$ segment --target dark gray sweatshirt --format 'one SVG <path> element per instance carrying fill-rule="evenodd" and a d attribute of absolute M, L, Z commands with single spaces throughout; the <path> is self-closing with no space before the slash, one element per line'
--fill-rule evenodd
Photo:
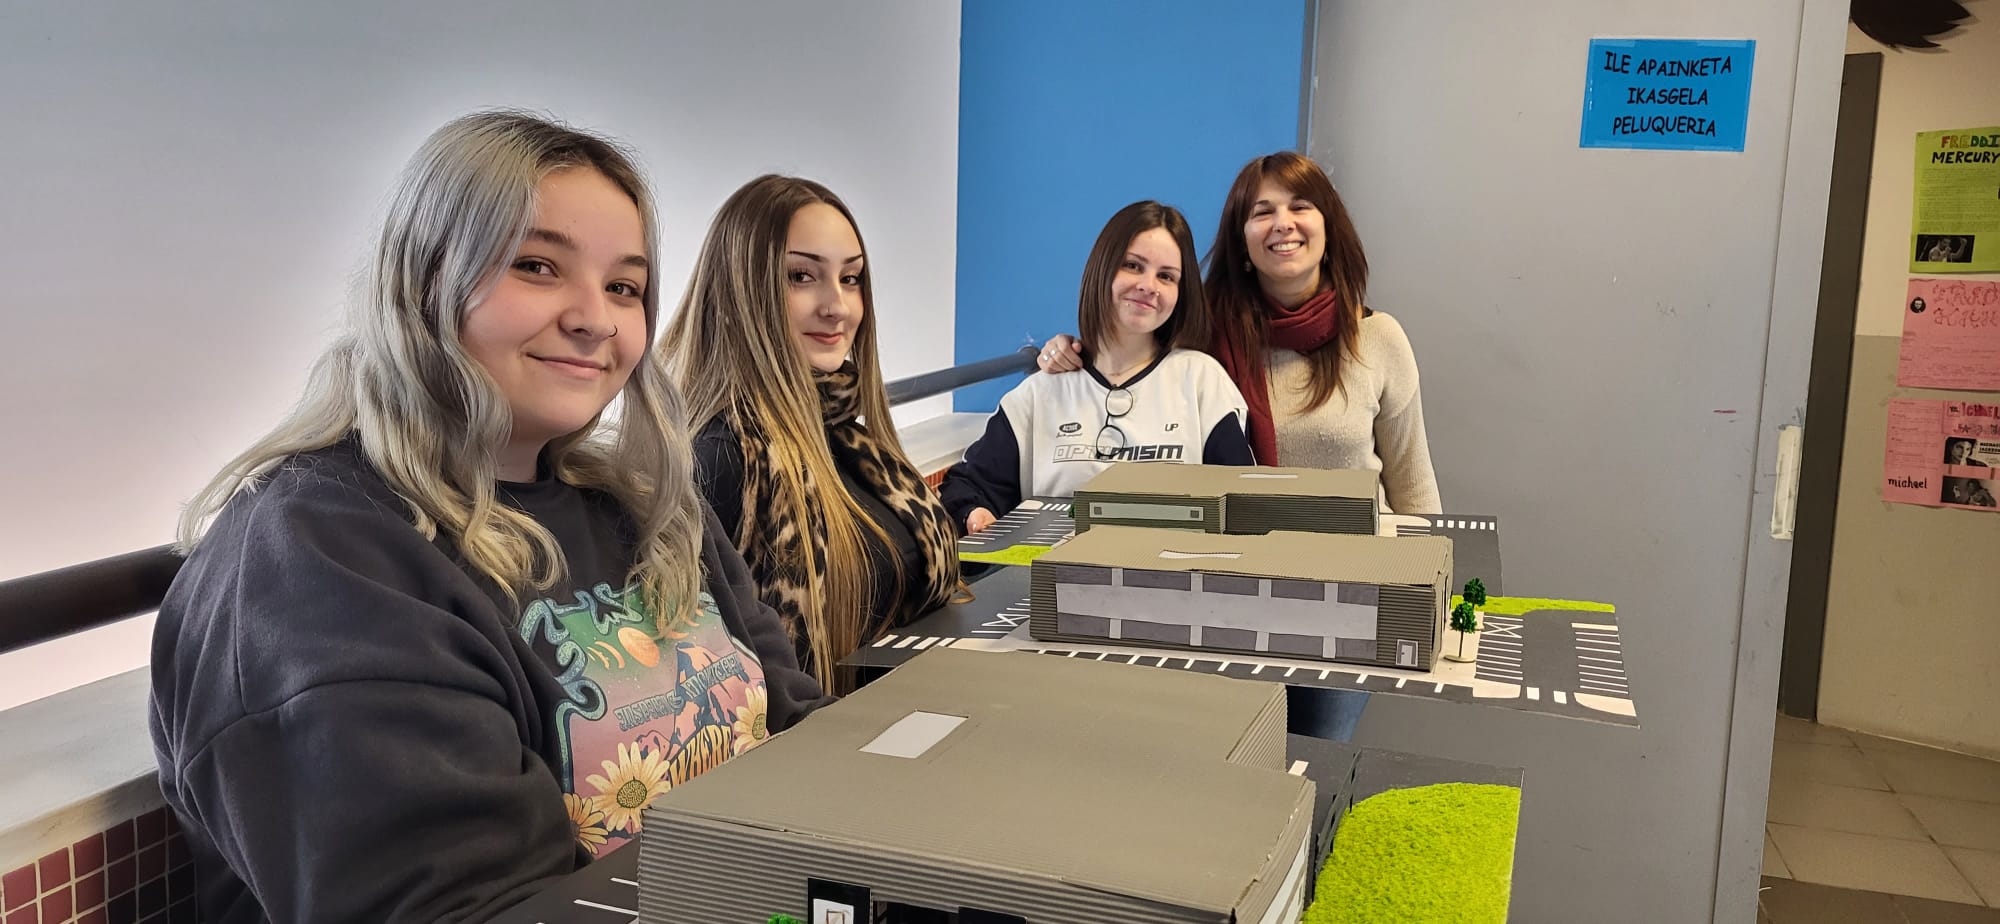
<path fill-rule="evenodd" d="M 288 460 L 257 489 L 234 497 L 187 562 L 161 606 L 154 639 L 152 732 L 164 791 L 195 857 L 201 917 L 212 924 L 325 921 L 424 922 L 483 920 L 637 836 L 641 809 L 660 793 L 782 730 L 827 700 L 817 683 L 798 669 L 792 645 L 772 612 L 757 600 L 747 569 L 710 512 L 702 545 L 705 586 L 697 618 L 662 635 L 629 580 L 635 559 L 632 523 L 612 497 L 554 480 L 500 485 L 501 500 L 549 528 L 567 555 L 568 574 L 557 586 L 513 601 L 468 567 L 450 539 L 427 540 L 413 528 L 405 508 L 351 440 Z"/>

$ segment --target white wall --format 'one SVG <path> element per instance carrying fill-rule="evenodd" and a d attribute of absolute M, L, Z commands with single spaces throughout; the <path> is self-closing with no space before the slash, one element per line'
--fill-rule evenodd
<path fill-rule="evenodd" d="M 1421 362 L 1428 434 L 1446 510 L 1499 515 L 1510 592 L 1615 602 L 1640 723 L 1638 730 L 1375 695 L 1357 742 L 1526 769 L 1511 918 L 1522 921 L 1750 922 L 1771 740 L 1786 551 L 1768 538 L 1770 450 L 1803 396 L 1837 97 L 1841 4 L 1740 2 L 1322 0 L 1310 152 L 1330 169 L 1368 250 L 1371 306 L 1401 320 Z M 1749 38 L 1757 42 L 1746 150 L 1740 153 L 1586 150 L 1577 146 L 1589 40 L 1594 36 Z"/>
<path fill-rule="evenodd" d="M 7 358 L 0 365 L 0 580 L 167 542 L 179 504 L 289 406 L 331 328 L 396 171 L 428 132 L 459 113 L 496 104 L 541 109 L 635 145 L 656 184 L 661 216 L 664 301 L 675 301 L 711 212 L 738 184 L 763 171 L 797 172 L 826 182 L 851 204 L 871 248 L 887 375 L 895 378 L 950 364 L 953 340 L 959 4 L 882 0 L 861 4 L 637 0 L 552 6 L 519 0 L 424 2 L 105 4 L 29 0 L 0 5 L 0 298 Z M 106 657 L 75 673 L 47 651 L 0 656 L 0 705 L 144 662 L 143 625 L 118 628 L 79 646 Z M 937 399 L 897 415 L 906 423 L 948 407 Z"/>
<path fill-rule="evenodd" d="M 1818 716 L 1826 724 L 1988 756 L 2000 756 L 2000 722 L 1991 706 L 2000 685 L 2000 645 L 1950 642 L 1988 637 L 1996 619 L 1990 577 L 2000 545 L 2000 515 L 1884 503 L 1880 491 L 1886 431 L 1885 403 L 1889 398 L 1964 398 L 1978 393 L 1899 389 L 1894 383 L 1907 281 L 1914 183 L 1914 137 L 1918 132 L 2000 125 L 2000 21 L 1988 16 L 1944 38 L 1941 51 L 1889 51 L 1856 30 L 1849 31 L 1849 53 L 1884 53 L 1868 202 L 1856 330 L 1828 597 Z M 1953 274 L 1952 278 L 1996 280 L 1999 276 Z"/>

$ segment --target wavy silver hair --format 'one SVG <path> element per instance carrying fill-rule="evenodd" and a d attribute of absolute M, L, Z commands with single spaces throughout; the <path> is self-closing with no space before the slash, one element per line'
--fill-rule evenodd
<path fill-rule="evenodd" d="M 552 586 L 567 570 L 562 551 L 540 523 L 496 501 L 497 454 L 512 430 L 512 411 L 494 381 L 464 349 L 459 332 L 467 310 L 478 303 L 519 250 L 534 215 L 537 185 L 550 172 L 568 168 L 595 169 L 628 194 L 641 214 L 648 262 L 657 265 L 657 235 L 651 195 L 631 156 L 615 142 L 526 113 L 502 110 L 476 113 L 451 121 L 429 137 L 406 167 L 395 190 L 361 297 L 355 300 L 347 328 L 315 365 L 301 401 L 273 430 L 233 460 L 190 502 L 180 522 L 179 547 L 191 551 L 219 510 L 239 492 L 253 489 L 289 456 L 329 446 L 355 432 L 366 456 L 409 507 L 417 529 L 432 538 L 441 530 L 457 542 L 471 564 L 512 595 Z M 701 581 L 699 552 L 704 525 L 681 397 L 649 349 L 621 393 L 616 419 L 600 427 L 600 418 L 548 445 L 548 461 L 556 477 L 575 485 L 602 489 L 624 503 L 640 536 L 635 574 L 663 628 L 692 610 Z M 650 344 L 659 304 L 656 278 L 642 295 Z"/>

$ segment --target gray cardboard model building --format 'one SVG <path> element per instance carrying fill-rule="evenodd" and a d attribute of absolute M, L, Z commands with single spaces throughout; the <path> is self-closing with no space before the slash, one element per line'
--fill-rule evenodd
<path fill-rule="evenodd" d="M 1283 532 L 1260 535 L 1216 535 L 1170 530 L 1100 525 L 1039 557 L 1032 565 L 1029 632 L 1037 640 L 1237 652 L 1430 670 L 1434 668 L 1450 595 L 1452 543 L 1443 537 L 1389 537 Z"/>
<path fill-rule="evenodd" d="M 1079 533 L 1101 525 L 1139 526 L 1234 534 L 1258 534 L 1281 530 L 1370 535 L 1376 534 L 1379 476 L 1371 471 L 1291 468 L 1121 463 L 1112 465 L 1075 491 L 1073 516 Z"/>
<path fill-rule="evenodd" d="M 760 924 L 781 913 L 815 924 L 870 924 L 876 920 L 1122 924 L 1295 922 L 1302 910 L 1315 799 L 1312 781 L 1285 772 L 1285 690 L 1273 684 L 1025 653 L 979 653 L 936 647 L 751 751 L 663 795 L 646 814 L 639 866 L 640 922 L 647 924 Z"/>

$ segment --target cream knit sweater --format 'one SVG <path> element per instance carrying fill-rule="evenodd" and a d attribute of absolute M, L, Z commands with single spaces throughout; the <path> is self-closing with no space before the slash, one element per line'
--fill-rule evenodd
<path fill-rule="evenodd" d="M 1416 359 L 1404 330 L 1392 317 L 1376 311 L 1361 320 L 1357 345 L 1358 358 L 1345 358 L 1340 369 L 1345 391 L 1335 393 L 1319 409 L 1305 410 L 1310 368 L 1299 353 L 1274 347 L 1268 355 L 1271 403 L 1280 465 L 1300 467 L 1366 469 L 1382 473 L 1385 510 L 1406 513 L 1442 513 L 1442 508 L 1423 421 Z"/>

